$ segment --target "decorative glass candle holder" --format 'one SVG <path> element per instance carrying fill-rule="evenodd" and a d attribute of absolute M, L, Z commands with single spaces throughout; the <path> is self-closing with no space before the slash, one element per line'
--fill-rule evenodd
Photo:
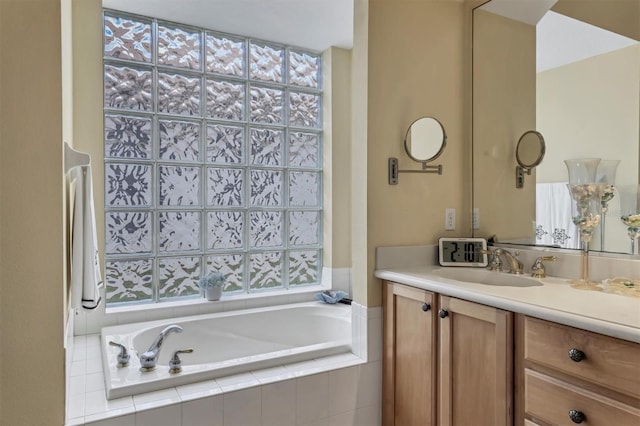
<path fill-rule="evenodd" d="M 615 197 L 615 178 L 618 165 L 621 162 L 618 160 L 601 160 L 598 166 L 596 176 L 596 181 L 600 186 L 601 220 L 600 234 L 601 250 L 605 251 L 605 238 L 606 218 L 609 202 Z"/>
<path fill-rule="evenodd" d="M 631 240 L 631 254 L 638 254 L 638 248 L 640 236 L 640 213 L 636 213 L 634 214 L 630 214 L 622 215 L 621 218 L 623 224 L 627 226 L 627 234 Z"/>
<path fill-rule="evenodd" d="M 600 224 L 601 212 L 601 186 L 596 183 L 596 173 L 601 159 L 589 158 L 585 159 L 577 159 L 565 160 L 569 176 L 569 183 L 568 187 L 572 198 L 572 221 L 579 230 L 581 251 L 582 277 L 578 279 L 570 280 L 572 287 L 581 289 L 596 290 L 603 290 L 597 283 L 589 279 L 589 245 L 592 239 L 594 229 Z"/>

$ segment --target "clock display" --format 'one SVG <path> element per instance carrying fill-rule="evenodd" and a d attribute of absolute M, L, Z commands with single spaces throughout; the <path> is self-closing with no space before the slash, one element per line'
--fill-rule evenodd
<path fill-rule="evenodd" d="M 439 263 L 443 266 L 487 266 L 487 255 L 481 252 L 486 249 L 486 240 L 479 238 L 441 238 L 439 241 Z"/>

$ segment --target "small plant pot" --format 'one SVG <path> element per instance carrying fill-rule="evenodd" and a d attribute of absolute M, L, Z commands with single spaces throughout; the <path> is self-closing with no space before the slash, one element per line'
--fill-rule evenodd
<path fill-rule="evenodd" d="M 220 286 L 216 286 L 212 287 L 207 287 L 204 289 L 205 297 L 208 301 L 216 301 L 220 299 L 222 294 L 222 287 Z"/>

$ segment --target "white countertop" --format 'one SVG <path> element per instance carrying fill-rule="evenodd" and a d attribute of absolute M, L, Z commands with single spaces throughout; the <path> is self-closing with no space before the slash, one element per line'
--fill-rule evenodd
<path fill-rule="evenodd" d="M 640 298 L 572 288 L 567 279 L 550 277 L 542 279 L 531 278 L 527 275 L 518 276 L 543 284 L 529 287 L 496 286 L 459 281 L 438 276 L 437 269 L 446 269 L 439 266 L 404 266 L 398 267 L 379 268 L 375 272 L 376 277 L 458 298 L 579 328 L 627 340 L 640 343 Z M 506 274 L 502 272 L 490 272 L 497 274 Z"/>

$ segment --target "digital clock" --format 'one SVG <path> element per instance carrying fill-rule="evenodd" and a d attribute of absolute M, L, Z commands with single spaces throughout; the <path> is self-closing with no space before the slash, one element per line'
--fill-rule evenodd
<path fill-rule="evenodd" d="M 481 238 L 454 238 L 450 237 L 446 238 L 439 238 L 439 264 L 442 266 L 459 266 L 486 267 L 488 263 L 487 256 L 484 252 L 487 248 L 487 243 L 485 239 Z"/>

